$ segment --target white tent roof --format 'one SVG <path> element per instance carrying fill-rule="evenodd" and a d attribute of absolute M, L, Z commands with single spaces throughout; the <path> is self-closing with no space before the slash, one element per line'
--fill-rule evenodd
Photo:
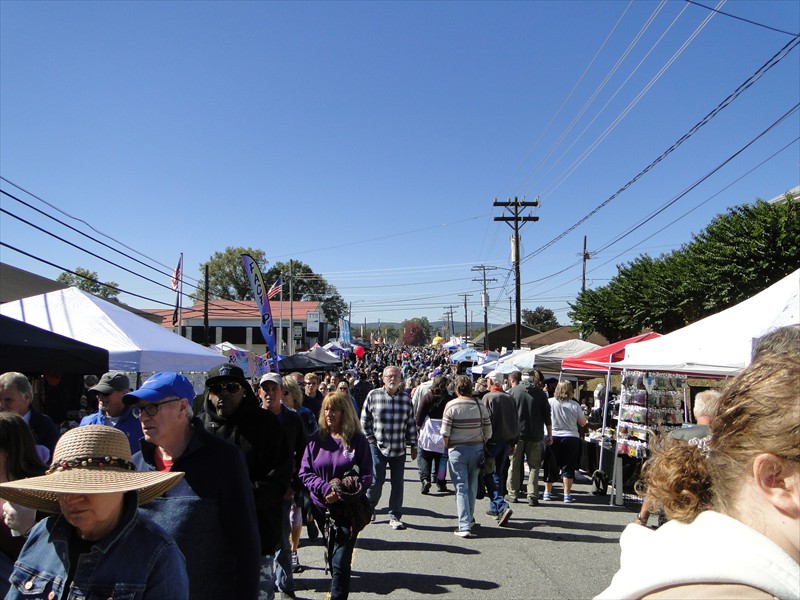
<path fill-rule="evenodd" d="M 219 353 L 199 345 L 121 307 L 73 287 L 41 295 L 25 298 L 0 305 L 0 313 L 13 318 L 67 337 L 109 350 L 109 369 L 129 372 L 190 371 L 206 371 L 226 361 Z"/>
<path fill-rule="evenodd" d="M 302 353 L 321 362 L 328 364 L 341 363 L 341 358 L 335 354 L 326 350 L 323 347 L 317 346 L 310 350 Z"/>
<path fill-rule="evenodd" d="M 754 340 L 775 328 L 800 323 L 800 269 L 765 290 L 734 306 L 659 338 L 637 343 L 627 347 L 625 360 L 612 364 L 616 368 L 663 371 L 690 374 L 724 376 L 732 375 L 749 364 Z"/>
<path fill-rule="evenodd" d="M 572 339 L 559 342 L 531 350 L 512 359 L 513 365 L 519 370 L 536 368 L 545 371 L 558 373 L 561 369 L 561 363 L 564 358 L 599 348 L 597 344 L 578 339 Z"/>

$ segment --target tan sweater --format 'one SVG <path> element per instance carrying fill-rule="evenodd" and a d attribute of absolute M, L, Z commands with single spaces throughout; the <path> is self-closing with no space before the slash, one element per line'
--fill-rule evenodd
<path fill-rule="evenodd" d="M 458 397 L 447 403 L 443 416 L 441 430 L 441 436 L 449 438 L 448 447 L 464 444 L 481 444 L 492 436 L 492 428 L 490 419 L 487 409 L 471 398 Z"/>

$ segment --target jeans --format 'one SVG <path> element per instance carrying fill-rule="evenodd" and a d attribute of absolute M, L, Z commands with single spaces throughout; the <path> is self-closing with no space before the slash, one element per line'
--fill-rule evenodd
<path fill-rule="evenodd" d="M 421 449 L 418 452 L 417 461 L 420 481 L 426 482 L 436 481 L 443 484 L 446 480 L 446 456 L 440 453 Z M 439 477 L 438 473 L 441 469 L 443 476 Z"/>
<path fill-rule="evenodd" d="M 373 461 L 374 481 L 367 493 L 367 497 L 374 510 L 380 501 L 382 494 L 382 488 L 386 478 L 386 469 L 388 464 L 390 471 L 391 489 L 389 503 L 389 517 L 401 520 L 402 514 L 405 460 L 405 454 L 394 457 L 385 457 L 376 446 L 370 445 Z"/>
<path fill-rule="evenodd" d="M 535 499 L 538 498 L 538 493 L 539 471 L 541 466 L 543 454 L 543 441 L 532 441 L 520 440 L 517 445 L 515 453 L 511 460 L 511 465 L 507 485 L 509 492 L 518 498 L 522 498 L 522 481 L 524 474 L 523 459 L 526 459 L 529 469 L 529 475 L 527 485 L 527 497 Z"/>
<path fill-rule="evenodd" d="M 471 528 L 475 505 L 479 472 L 478 463 L 483 451 L 483 444 L 466 444 L 454 446 L 450 449 L 448 455 L 451 479 L 455 487 L 457 511 L 460 531 L 469 531 Z"/>
<path fill-rule="evenodd" d="M 273 579 L 281 591 L 294 591 L 294 585 L 291 562 L 291 555 L 289 514 L 292 503 L 291 499 L 282 501 L 281 514 L 281 529 L 280 534 L 281 538 L 275 554 L 275 567 L 273 573 Z"/>
<path fill-rule="evenodd" d="M 487 453 L 493 457 L 495 462 L 495 467 L 493 471 L 484 475 L 484 482 L 490 503 L 490 511 L 494 513 L 499 514 L 509 506 L 504 498 L 502 487 L 503 483 L 501 474 L 508 455 L 508 444 L 504 443 L 494 443 L 488 442 L 486 446 Z"/>
<path fill-rule="evenodd" d="M 356 540 L 350 537 L 348 522 L 343 519 L 334 523 L 330 533 L 333 537 L 332 544 L 332 550 L 329 556 L 331 575 L 330 600 L 346 600 L 349 595 L 351 579 L 352 556 Z M 313 509 L 315 518 L 324 522 L 325 518 L 321 510 L 316 505 Z"/>

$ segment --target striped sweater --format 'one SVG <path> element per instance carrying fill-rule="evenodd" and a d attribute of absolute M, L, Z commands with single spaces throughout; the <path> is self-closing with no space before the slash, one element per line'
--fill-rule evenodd
<path fill-rule="evenodd" d="M 449 438 L 449 447 L 464 444 L 481 444 L 492 436 L 492 428 L 490 418 L 487 409 L 471 398 L 458 397 L 447 403 L 443 416 L 441 430 L 442 436 Z"/>

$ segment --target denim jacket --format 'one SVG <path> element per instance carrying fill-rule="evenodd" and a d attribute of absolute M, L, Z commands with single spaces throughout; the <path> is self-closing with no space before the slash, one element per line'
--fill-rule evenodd
<path fill-rule="evenodd" d="M 188 598 L 188 581 L 184 558 L 174 542 L 162 528 L 138 514 L 135 493 L 127 493 L 124 498 L 123 514 L 117 527 L 103 539 L 94 543 L 89 554 L 81 554 L 70 588 L 64 596 L 69 564 L 68 542 L 73 528 L 62 515 L 51 516 L 35 525 L 14 567 L 6 600 L 39 598 L 46 599 L 91 600 L 98 599 L 133 600 L 150 599 L 155 600 Z"/>

